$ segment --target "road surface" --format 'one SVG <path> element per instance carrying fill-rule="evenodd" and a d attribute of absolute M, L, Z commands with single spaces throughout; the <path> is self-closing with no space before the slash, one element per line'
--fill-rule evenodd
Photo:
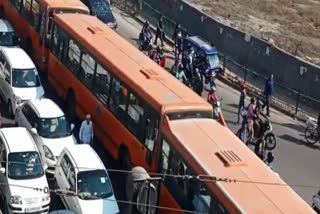
<path fill-rule="evenodd" d="M 320 168 L 318 164 L 320 161 L 320 144 L 318 144 L 311 146 L 306 145 L 303 135 L 304 131 L 304 124 L 289 117 L 275 110 L 271 110 L 271 119 L 275 134 L 277 138 L 277 146 L 274 152 L 275 155 L 274 168 L 287 183 L 291 185 L 301 185 L 320 186 Z M 232 88 L 218 81 L 217 84 L 217 93 L 219 98 L 223 98 L 222 105 L 222 111 L 229 128 L 235 133 L 240 126 L 235 124 L 237 118 L 237 106 L 239 99 L 240 93 Z M 117 32 L 126 39 L 135 45 L 142 26 L 141 24 L 131 17 L 115 8 L 112 10 L 118 22 L 118 27 Z M 314 187 L 310 188 L 293 186 L 292 188 L 305 200 L 309 203 L 311 203 L 313 194 L 319 189 Z M 168 67 L 173 64 L 172 59 Z"/>

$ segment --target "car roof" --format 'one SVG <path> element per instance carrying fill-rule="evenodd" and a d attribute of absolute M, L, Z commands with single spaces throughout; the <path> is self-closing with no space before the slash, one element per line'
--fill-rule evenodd
<path fill-rule="evenodd" d="M 29 100 L 28 103 L 32 105 L 32 106 L 35 110 L 40 118 L 52 118 L 64 116 L 64 113 L 57 104 L 50 99 L 46 98 L 39 98 L 41 99 L 37 99 Z"/>
<path fill-rule="evenodd" d="M 211 45 L 197 36 L 190 36 L 192 37 L 187 37 L 186 40 L 188 41 L 199 48 L 200 48 L 208 54 L 217 54 L 217 52 L 216 48 Z"/>
<path fill-rule="evenodd" d="M 75 145 L 69 145 L 65 147 L 65 149 L 72 157 L 76 165 L 75 167 L 80 171 L 87 171 L 92 170 L 101 169 L 105 170 L 104 166 L 102 162 L 99 157 L 89 144 L 77 144 Z"/>
<path fill-rule="evenodd" d="M 0 19 L 0 32 L 14 32 L 14 30 L 10 22 L 4 19 Z"/>
<path fill-rule="evenodd" d="M 6 56 L 9 61 L 12 68 L 21 69 L 26 69 L 35 68 L 35 66 L 33 62 L 27 53 L 22 49 L 18 47 L 6 47 L 2 48 L 2 51 Z"/>
<path fill-rule="evenodd" d="M 16 152 L 17 152 L 38 151 L 36 146 L 32 137 L 26 128 L 22 127 L 13 127 L 9 128 L 3 128 L 2 127 L 1 132 L 7 143 L 9 151 L 9 153 Z"/>

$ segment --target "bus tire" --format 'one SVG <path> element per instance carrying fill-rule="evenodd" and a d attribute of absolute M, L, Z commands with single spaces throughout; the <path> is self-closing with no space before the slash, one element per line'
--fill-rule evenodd
<path fill-rule="evenodd" d="M 73 91 L 71 90 L 69 90 L 67 94 L 66 107 L 67 113 L 70 119 L 70 121 L 74 121 L 75 119 L 75 115 L 76 117 L 75 111 L 76 99 Z"/>
<path fill-rule="evenodd" d="M 26 51 L 30 56 L 32 59 L 33 55 L 33 51 L 32 40 L 28 37 L 26 40 Z"/>
<path fill-rule="evenodd" d="M 126 170 L 131 170 L 131 161 L 130 154 L 126 146 L 122 145 L 121 145 L 119 149 L 118 158 L 119 164 L 121 169 Z"/>

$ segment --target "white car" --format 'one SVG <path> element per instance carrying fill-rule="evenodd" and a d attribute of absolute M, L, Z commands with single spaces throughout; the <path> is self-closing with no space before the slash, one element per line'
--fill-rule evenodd
<path fill-rule="evenodd" d="M 46 213 L 49 211 L 50 197 L 47 180 L 44 171 L 40 155 L 33 139 L 29 132 L 24 128 L 17 127 L 15 128 L 2 128 L 0 131 L 0 158 L 1 162 L 0 175 L 0 181 L 2 184 L 0 187 L 1 195 L 4 201 L 5 213 Z M 37 191 L 33 188 L 40 188 L 44 191 Z"/>
<path fill-rule="evenodd" d="M 82 214 L 102 214 L 106 213 L 110 214 L 119 213 L 119 209 L 113 190 L 109 176 L 102 162 L 99 157 L 90 145 L 84 144 L 65 147 L 58 159 L 55 176 L 57 187 L 62 190 L 68 190 L 74 193 L 73 196 L 62 194 L 60 196 L 66 208 Z"/>
<path fill-rule="evenodd" d="M 36 67 L 31 59 L 23 49 L 16 47 L 10 47 L 12 48 L 5 47 L 0 50 L 0 92 L 2 97 L 7 104 L 9 116 L 13 116 L 15 110 L 19 103 L 31 99 L 40 98 L 44 96 L 44 90 L 41 83 Z"/>
<path fill-rule="evenodd" d="M 58 105 L 54 103 L 51 99 L 43 98 L 39 99 L 29 100 L 17 108 L 15 115 L 15 120 L 18 126 L 24 127 L 28 129 L 31 133 L 34 138 L 44 161 L 46 172 L 50 174 L 54 174 L 56 162 L 58 157 L 65 146 L 70 145 L 76 144 L 76 140 L 72 133 L 74 126 L 73 124 L 70 125 L 66 117 L 63 112 Z"/>
<path fill-rule="evenodd" d="M 18 42 L 19 40 L 15 33 L 13 28 L 9 21 L 8 21 L 4 19 L 0 19 L 0 47 L 14 47 L 18 46 Z"/>

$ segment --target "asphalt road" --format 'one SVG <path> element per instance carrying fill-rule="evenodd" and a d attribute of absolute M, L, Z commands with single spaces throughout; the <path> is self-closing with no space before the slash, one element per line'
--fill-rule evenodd
<path fill-rule="evenodd" d="M 320 171 L 316 164 L 320 161 L 319 151 L 320 149 L 320 144 L 312 147 L 306 145 L 303 137 L 304 125 L 300 122 L 294 120 L 276 111 L 271 110 L 271 119 L 273 123 L 274 130 L 277 137 L 277 146 L 275 150 L 275 157 L 274 168 L 288 184 L 319 186 Z M 239 92 L 222 83 L 217 80 L 217 92 L 219 97 L 223 98 L 222 105 L 222 110 L 229 128 L 234 132 L 240 127 L 235 124 L 237 117 L 237 105 L 239 98 Z M 117 32 L 126 39 L 135 45 L 141 28 L 141 24 L 127 15 L 114 8 L 113 11 L 118 23 L 118 27 Z M 123 186 L 124 186 L 123 176 L 115 173 L 108 173 L 110 174 L 116 197 L 121 200 L 125 199 Z M 117 163 L 111 160 L 110 157 L 99 144 L 97 141 L 93 146 L 108 169 L 109 168 L 117 168 Z M 319 188 L 293 187 L 294 190 L 305 200 L 310 204 L 312 196 Z M 64 110 L 65 107 L 49 84 L 42 77 L 42 82 L 45 88 L 46 96 L 52 99 Z M 62 209 L 63 206 L 58 196 L 52 193 L 52 201 L 50 210 Z M 9 127 L 13 126 L 13 121 L 7 118 L 3 104 L 1 109 L 2 117 L 2 123 L 3 127 Z M 76 128 L 74 133 L 76 137 L 80 126 L 80 120 L 74 121 Z M 121 213 L 126 213 L 127 206 L 124 204 L 120 204 Z M 50 187 L 54 188 L 54 181 L 49 177 L 48 179 Z M 170 67 L 173 63 L 169 59 L 168 66 Z"/>
<path fill-rule="evenodd" d="M 289 117 L 275 110 L 271 110 L 271 119 L 275 134 L 277 138 L 277 146 L 274 151 L 275 159 L 273 167 L 287 183 L 294 186 L 292 187 L 300 196 L 310 204 L 314 193 L 319 190 L 319 188 L 313 187 L 298 187 L 293 185 L 296 185 L 319 186 L 320 168 L 318 164 L 320 160 L 319 149 L 320 151 L 320 144 L 318 144 L 311 146 L 306 145 L 304 138 L 304 124 Z M 235 133 L 239 127 L 235 122 L 237 119 L 237 106 L 240 93 L 232 88 L 221 82 L 217 81 L 217 93 L 219 98 L 223 98 L 222 105 L 223 114 L 230 129 Z M 115 8 L 112 10 L 118 22 L 118 27 L 117 32 L 133 44 L 136 45 L 136 41 L 142 26 L 141 24 L 131 17 Z M 173 61 L 172 60 L 168 62 L 168 67 L 172 66 Z"/>

